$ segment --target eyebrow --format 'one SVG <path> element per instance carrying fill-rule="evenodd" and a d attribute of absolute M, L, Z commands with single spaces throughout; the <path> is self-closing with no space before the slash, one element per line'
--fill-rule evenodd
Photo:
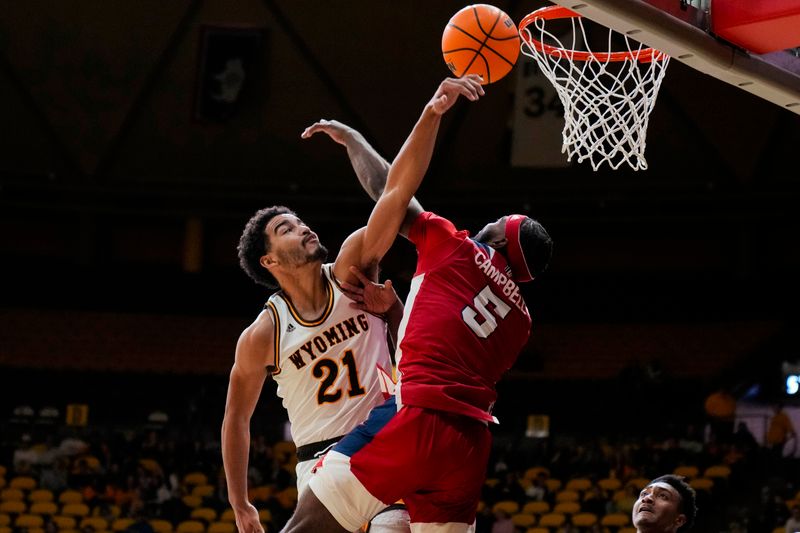
<path fill-rule="evenodd" d="M 277 232 L 280 228 L 282 226 L 285 224 L 286 224 L 290 223 L 289 219 L 284 219 L 273 227 L 272 233 L 277 233 Z"/>

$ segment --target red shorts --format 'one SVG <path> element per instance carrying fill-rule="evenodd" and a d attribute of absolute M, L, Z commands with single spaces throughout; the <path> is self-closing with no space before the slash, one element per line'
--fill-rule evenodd
<path fill-rule="evenodd" d="M 412 523 L 458 523 L 467 526 L 473 523 L 485 476 L 491 445 L 491 435 L 486 423 L 462 416 L 413 406 L 403 406 L 398 412 L 393 397 L 384 404 L 373 409 L 369 418 L 338 443 L 323 459 L 310 483 L 311 489 L 344 528 L 352 530 L 369 520 L 378 510 L 401 499 L 406 503 Z"/>

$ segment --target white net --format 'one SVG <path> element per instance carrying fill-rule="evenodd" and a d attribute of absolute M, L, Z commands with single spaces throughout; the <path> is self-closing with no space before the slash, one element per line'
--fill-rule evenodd
<path fill-rule="evenodd" d="M 635 170 L 647 170 L 647 162 L 644 156 L 648 121 L 669 61 L 669 57 L 607 28 L 606 52 L 592 52 L 582 17 L 558 6 L 554 6 L 532 13 L 520 24 L 521 48 L 522 53 L 536 60 L 539 67 L 556 89 L 564 110 L 564 124 L 562 152 L 566 152 L 570 161 L 575 157 L 579 163 L 588 159 L 595 171 L 605 162 L 615 170 L 625 162 Z M 573 28 L 563 43 L 552 30 L 544 29 L 548 20 L 534 16 L 542 11 L 556 8 L 568 14 L 551 18 L 568 18 Z M 612 42 L 620 51 L 611 53 Z M 597 37 L 593 27 L 593 37 Z"/>

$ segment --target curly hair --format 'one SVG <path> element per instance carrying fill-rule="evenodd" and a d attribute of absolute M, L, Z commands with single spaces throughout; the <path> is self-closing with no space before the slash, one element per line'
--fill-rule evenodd
<path fill-rule="evenodd" d="M 258 211 L 249 219 L 240 238 L 237 248 L 240 266 L 250 278 L 258 284 L 274 289 L 278 288 L 278 283 L 272 274 L 260 264 L 260 258 L 270 251 L 269 237 L 265 234 L 265 229 L 270 220 L 278 215 L 285 214 L 296 215 L 292 210 L 283 206 L 272 206 Z"/>
<path fill-rule="evenodd" d="M 520 224 L 520 242 L 525 258 L 527 264 L 531 273 L 535 278 L 546 270 L 552 257 L 553 245 L 553 241 L 543 226 L 537 221 L 528 217 Z"/>
<path fill-rule="evenodd" d="M 696 491 L 687 483 L 683 477 L 670 474 L 661 476 L 651 481 L 650 485 L 660 482 L 668 484 L 674 488 L 679 494 L 681 498 L 679 511 L 686 516 L 686 521 L 678 530 L 679 533 L 688 531 L 693 527 L 696 517 L 697 512 L 696 501 Z"/>

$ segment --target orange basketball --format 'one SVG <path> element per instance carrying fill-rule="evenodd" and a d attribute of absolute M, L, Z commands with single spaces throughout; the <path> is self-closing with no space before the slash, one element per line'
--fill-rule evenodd
<path fill-rule="evenodd" d="M 457 12 L 449 21 L 442 36 L 442 49 L 445 62 L 455 76 L 460 77 L 470 73 L 482 75 L 484 84 L 492 83 L 504 77 L 515 64 L 520 50 L 519 37 L 516 25 L 506 13 L 494 6 L 486 4 L 476 4 L 465 7 Z"/>

